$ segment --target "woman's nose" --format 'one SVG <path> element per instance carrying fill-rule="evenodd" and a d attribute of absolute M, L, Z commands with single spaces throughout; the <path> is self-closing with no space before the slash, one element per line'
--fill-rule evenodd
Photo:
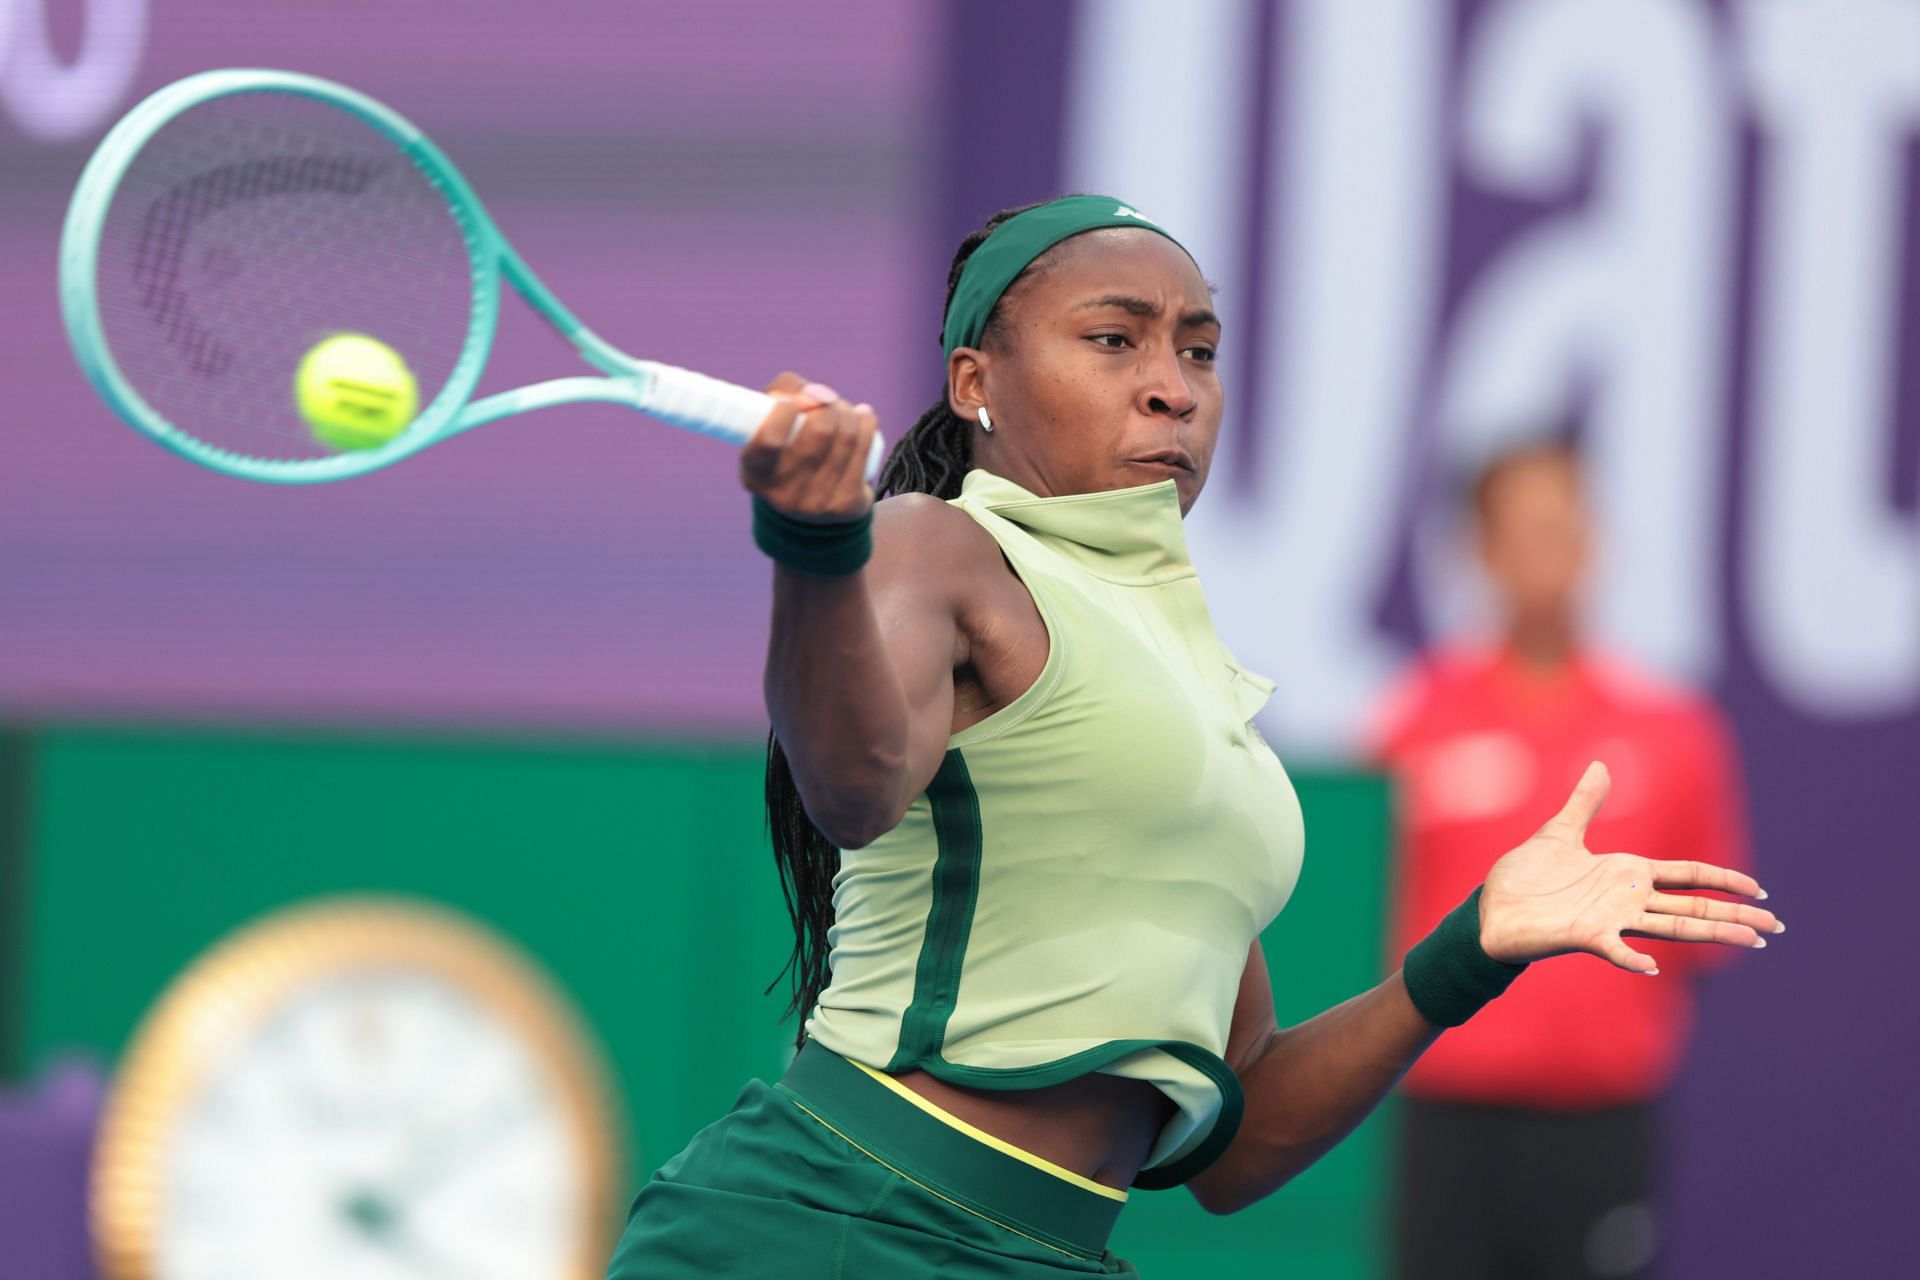
<path fill-rule="evenodd" d="M 1181 369 L 1176 356 L 1169 359 L 1154 362 L 1149 368 L 1139 392 L 1139 403 L 1144 412 L 1153 416 L 1185 417 L 1197 407 L 1198 402 Z"/>

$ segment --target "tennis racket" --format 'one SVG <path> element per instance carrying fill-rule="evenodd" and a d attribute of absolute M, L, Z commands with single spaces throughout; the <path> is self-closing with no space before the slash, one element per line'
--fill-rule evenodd
<path fill-rule="evenodd" d="M 525 265 L 450 160 L 412 124 L 379 102 L 327 80 L 281 71 L 237 69 L 201 73 L 157 91 L 114 126 L 84 169 L 65 222 L 60 259 L 61 301 L 67 332 L 82 369 L 106 402 L 130 425 L 194 462 L 250 480 L 284 483 L 326 482 L 376 470 L 486 422 L 550 406 L 587 400 L 622 404 L 669 424 L 741 444 L 776 404 L 762 393 L 665 364 L 630 357 L 588 330 Z M 399 355 L 414 380 L 417 411 L 402 431 L 376 447 L 339 450 L 318 438 L 295 400 L 300 363 L 318 344 L 341 333 L 372 337 Z M 473 399 L 495 335 L 502 277 L 603 376 L 564 376 Z M 876 436 L 867 467 L 872 480 L 884 450 Z"/>

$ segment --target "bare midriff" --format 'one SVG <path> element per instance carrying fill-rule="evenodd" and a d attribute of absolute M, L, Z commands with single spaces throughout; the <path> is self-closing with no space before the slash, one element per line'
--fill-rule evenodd
<path fill-rule="evenodd" d="M 1159 1089 L 1145 1081 L 1094 1073 L 1048 1087 L 1018 1090 L 982 1090 L 948 1083 L 917 1069 L 895 1076 L 900 1083 L 928 1101 L 973 1126 L 1020 1149 L 1105 1186 L 1123 1190 L 1130 1186 L 1175 1107 Z"/>

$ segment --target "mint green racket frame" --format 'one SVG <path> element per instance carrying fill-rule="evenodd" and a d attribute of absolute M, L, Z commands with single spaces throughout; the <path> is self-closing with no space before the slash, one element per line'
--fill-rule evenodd
<path fill-rule="evenodd" d="M 108 132 L 82 173 L 65 220 L 59 262 L 61 305 L 68 336 L 83 372 L 108 405 L 130 425 L 193 462 L 243 478 L 272 483 L 312 483 L 342 479 L 385 467 L 440 441 L 503 417 L 566 403 L 596 401 L 623 404 L 680 427 L 742 444 L 776 403 L 763 393 L 621 352 L 587 328 L 537 277 L 500 232 L 467 182 L 446 156 L 413 124 L 380 102 L 337 83 L 298 73 L 261 69 L 224 69 L 197 74 L 164 87 L 139 104 Z M 362 121 L 389 139 L 442 193 L 465 241 L 473 283 L 467 342 L 444 386 L 395 440 L 376 448 L 298 460 L 258 458 L 212 445 L 173 425 L 151 407 L 115 363 L 99 313 L 97 288 L 100 241 L 114 194 L 140 151 L 168 122 L 194 107 L 226 96 L 261 92 L 294 94 L 322 101 Z M 603 375 L 558 378 L 471 400 L 495 338 L 502 276 Z M 868 461 L 868 479 L 875 477 L 884 446 L 877 434 Z"/>

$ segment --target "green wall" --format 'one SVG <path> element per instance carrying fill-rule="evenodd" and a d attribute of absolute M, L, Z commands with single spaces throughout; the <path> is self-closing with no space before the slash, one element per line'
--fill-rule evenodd
<path fill-rule="evenodd" d="M 12 1017 L 0 1034 L 29 1063 L 55 1049 L 90 1048 L 111 1059 L 168 981 L 220 935 L 262 912 L 319 894 L 373 890 L 419 895 L 466 910 L 518 941 L 569 991 L 602 1039 L 627 1108 L 636 1179 L 727 1108 L 745 1077 L 779 1073 L 788 1047 L 777 996 L 760 995 L 785 958 L 788 931 L 762 828 L 758 744 L 539 742 L 56 726 L 13 740 L 12 773 L 25 804 L 0 831 L 0 890 L 15 884 L 16 926 L 0 935 L 0 981 L 8 943 L 22 959 Z M 1136 1194 L 1114 1246 L 1157 1280 L 1262 1271 L 1294 1277 L 1358 1277 L 1380 1273 L 1377 1211 L 1383 1161 L 1377 1120 L 1278 1197 L 1231 1219 L 1209 1218 L 1182 1192 Z M 1297 774 L 1310 835 L 1306 867 L 1294 901 L 1265 938 L 1283 1023 L 1326 1008 L 1377 979 L 1388 792 L 1377 778 Z"/>

